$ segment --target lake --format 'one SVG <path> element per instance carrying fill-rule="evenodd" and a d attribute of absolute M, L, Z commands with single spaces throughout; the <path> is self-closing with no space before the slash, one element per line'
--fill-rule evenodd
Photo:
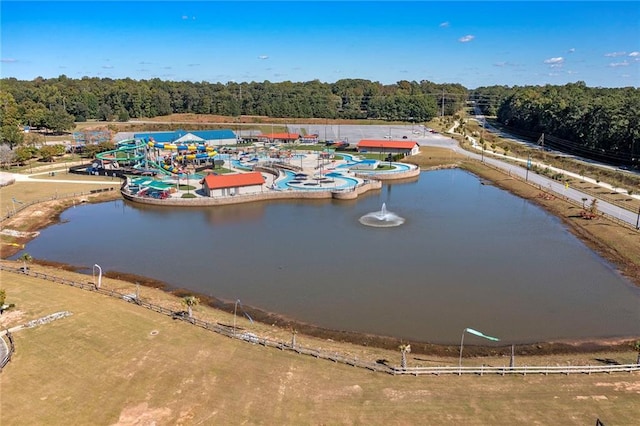
<path fill-rule="evenodd" d="M 33 257 L 88 267 L 98 263 L 104 271 L 114 270 L 148 276 L 201 293 L 259 308 L 327 328 L 377 334 L 435 343 L 457 344 L 464 328 L 470 327 L 500 338 L 503 344 L 558 340 L 640 336 L 640 291 L 568 231 L 558 219 L 531 203 L 485 183 L 475 176 L 462 170 L 424 171 L 416 181 L 384 185 L 381 191 L 369 193 L 355 200 L 278 201 L 226 206 L 191 208 L 154 207 L 119 201 L 75 206 L 61 214 L 61 223 L 48 227 L 25 248 Z M 383 202 L 387 209 L 406 220 L 400 227 L 376 228 L 361 225 L 359 217 L 381 209 Z"/>

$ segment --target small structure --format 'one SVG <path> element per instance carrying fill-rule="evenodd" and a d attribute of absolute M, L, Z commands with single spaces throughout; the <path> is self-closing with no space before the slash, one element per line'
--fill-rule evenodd
<path fill-rule="evenodd" d="M 319 139 L 319 135 L 317 134 L 308 134 L 301 137 L 301 142 L 304 143 L 313 144 L 318 143 Z"/>
<path fill-rule="evenodd" d="M 148 140 L 152 139 L 156 142 L 161 143 L 185 144 L 193 143 L 204 144 L 212 146 L 233 145 L 237 144 L 237 138 L 234 132 L 229 129 L 224 129 L 220 130 L 208 130 L 192 131 L 178 130 L 170 132 L 156 132 L 136 133 L 133 135 L 134 139 Z"/>
<path fill-rule="evenodd" d="M 238 195 L 242 193 L 251 193 L 260 192 L 265 182 L 264 178 L 260 172 L 251 172 L 247 173 L 239 173 L 219 175 L 209 174 L 201 181 L 205 194 L 209 197 Z"/>
<path fill-rule="evenodd" d="M 414 155 L 419 153 L 419 145 L 416 141 L 402 140 L 376 140 L 362 139 L 357 145 L 358 151 L 363 152 L 385 153 L 396 154 L 400 154 L 404 156 Z"/>
<path fill-rule="evenodd" d="M 274 143 L 282 142 L 283 143 L 292 143 L 298 141 L 300 138 L 300 134 L 296 133 L 271 133 L 269 134 L 262 134 L 257 136 L 258 140 L 265 142 Z"/>

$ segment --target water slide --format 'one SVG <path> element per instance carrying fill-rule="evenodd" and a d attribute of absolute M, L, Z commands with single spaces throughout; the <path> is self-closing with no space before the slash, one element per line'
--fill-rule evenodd
<path fill-rule="evenodd" d="M 147 142 L 147 146 L 151 148 L 177 152 L 171 156 L 175 161 L 209 159 L 214 157 L 218 154 L 214 147 L 204 144 L 184 144 L 162 143 L 151 140 Z M 150 164 L 166 173 L 173 174 L 179 174 L 180 172 L 179 168 L 168 164 L 160 164 L 150 161 Z"/>
<path fill-rule="evenodd" d="M 148 141 L 140 139 L 128 139 L 119 142 L 116 149 L 96 154 L 96 158 L 105 163 L 113 162 L 132 163 L 135 168 L 151 168 L 156 169 L 165 174 L 170 175 L 180 174 L 181 172 L 179 168 L 171 164 L 166 164 L 160 161 L 155 161 L 148 157 L 146 150 L 148 148 L 153 148 L 162 150 L 173 151 L 172 160 L 180 161 L 187 160 L 197 160 L 210 159 L 214 157 L 218 154 L 214 147 L 203 144 L 183 144 L 161 143 L 150 140 Z"/>
<path fill-rule="evenodd" d="M 215 152 L 215 147 L 204 144 L 184 144 L 164 143 L 156 142 L 151 140 L 146 144 L 151 148 L 155 148 L 163 150 L 175 151 L 180 152 L 184 151 L 195 152 Z"/>
<path fill-rule="evenodd" d="M 207 151 L 209 152 L 192 154 L 180 155 L 176 155 L 175 158 L 177 161 L 181 161 L 184 159 L 188 160 L 201 159 L 206 159 L 214 157 L 217 155 L 217 151 Z"/>
<path fill-rule="evenodd" d="M 139 163 L 144 160 L 145 156 L 143 141 L 137 141 L 133 139 L 128 139 L 118 143 L 118 147 L 113 150 L 103 152 L 96 154 L 96 158 L 104 162 L 130 162 Z"/>

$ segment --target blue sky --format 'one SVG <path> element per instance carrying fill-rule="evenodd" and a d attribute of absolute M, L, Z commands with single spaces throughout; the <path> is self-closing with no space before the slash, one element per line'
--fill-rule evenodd
<path fill-rule="evenodd" d="M 640 86 L 640 2 L 469 1 L 427 2 L 341 1 L 232 2 L 110 1 L 33 2 L 2 0 L 0 4 L 1 18 L 0 76 L 29 80 L 39 76 L 49 78 L 64 74 L 71 78 L 96 77 L 224 82 L 235 81 L 311 81 L 333 82 L 346 78 L 361 78 L 388 84 L 403 80 L 427 80 L 437 83 L 458 83 L 470 88 L 488 85 L 542 85 L 584 81 L 589 86 L 615 87 Z"/>

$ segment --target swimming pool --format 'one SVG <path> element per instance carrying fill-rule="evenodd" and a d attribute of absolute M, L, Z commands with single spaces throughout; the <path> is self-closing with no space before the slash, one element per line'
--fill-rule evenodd
<path fill-rule="evenodd" d="M 275 189 L 280 190 L 293 190 L 316 191 L 341 190 L 352 189 L 362 182 L 360 179 L 346 176 L 338 172 L 332 172 L 326 174 L 320 178 L 312 177 L 308 176 L 304 177 L 291 171 L 285 171 L 284 177 L 277 179 L 275 183 Z"/>

